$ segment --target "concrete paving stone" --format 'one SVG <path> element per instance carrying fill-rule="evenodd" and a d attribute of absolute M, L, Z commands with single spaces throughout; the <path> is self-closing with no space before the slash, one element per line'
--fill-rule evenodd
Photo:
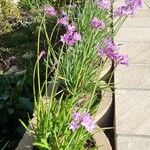
<path fill-rule="evenodd" d="M 118 41 L 150 41 L 150 28 L 133 28 L 127 27 L 129 28 L 121 28 L 120 30 L 115 37 L 115 40 Z"/>
<path fill-rule="evenodd" d="M 115 102 L 116 109 L 115 107 L 116 112 L 115 116 L 116 120 L 116 133 L 119 134 L 123 134 L 142 135 L 149 135 L 150 137 L 150 108 L 150 91 L 146 91 L 132 90 L 133 91 L 127 90 L 116 90 L 115 98 L 116 104 Z"/>
<path fill-rule="evenodd" d="M 115 75 L 115 82 L 116 88 L 121 88 L 138 89 L 150 89 L 150 65 L 141 65 L 143 64 L 139 65 L 135 65 L 131 64 L 127 67 L 122 65 L 120 65 L 116 68 Z"/>
<path fill-rule="evenodd" d="M 150 17 L 144 17 L 136 16 L 132 18 L 130 17 L 131 18 L 127 18 L 127 19 L 123 25 L 122 27 L 125 28 L 123 27 L 127 28 L 125 27 L 136 28 L 150 28 Z"/>
<path fill-rule="evenodd" d="M 137 16 L 144 17 L 150 17 L 150 9 L 141 9 L 137 11 L 136 16 L 139 17 Z"/>
<path fill-rule="evenodd" d="M 117 149 L 115 150 L 150 150 L 150 138 L 137 137 L 127 136 L 129 137 L 123 136 L 118 136 L 117 139 Z"/>
<path fill-rule="evenodd" d="M 150 64 L 150 42 L 141 42 L 143 41 L 138 42 L 134 41 L 135 42 L 117 42 L 117 44 L 122 44 L 118 47 L 120 47 L 120 53 L 127 54 L 129 58 L 129 63 L 132 64 L 130 63 L 141 64 L 139 63 L 144 64 Z"/>

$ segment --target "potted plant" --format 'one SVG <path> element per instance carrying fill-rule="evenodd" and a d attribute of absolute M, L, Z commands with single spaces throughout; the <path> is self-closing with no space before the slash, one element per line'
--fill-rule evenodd
<path fill-rule="evenodd" d="M 120 25 L 126 19 L 127 15 L 132 15 L 129 4 L 135 8 L 134 3 L 130 1 L 126 2 L 126 5 L 118 8 L 114 11 L 114 17 L 120 16 L 119 17 L 114 24 L 114 28 L 113 32 L 111 27 L 112 23 L 112 17 L 110 9 L 111 5 L 110 1 L 101 1 L 95 2 L 88 0 L 86 0 L 82 9 L 78 8 L 74 9 L 74 6 L 68 7 L 60 13 L 56 11 L 54 7 L 50 6 L 44 7 L 41 17 L 41 22 L 38 33 L 37 60 L 34 71 L 33 89 L 35 90 L 35 77 L 37 77 L 38 83 L 37 87 L 39 92 L 34 92 L 35 104 L 35 121 L 30 121 L 30 129 L 21 121 L 22 123 L 28 130 L 34 138 L 33 145 L 38 149 L 51 150 L 49 149 L 67 150 L 74 149 L 78 150 L 83 149 L 89 149 L 86 143 L 90 139 L 96 135 L 104 135 L 100 128 L 97 129 L 93 118 L 95 117 L 99 104 L 103 104 L 103 106 L 107 106 L 105 110 L 97 114 L 95 122 L 99 121 L 104 115 L 108 108 L 108 104 L 111 105 L 111 100 L 106 105 L 103 101 L 103 97 L 112 84 L 112 79 L 114 71 L 118 64 L 128 65 L 128 56 L 120 53 L 118 49 L 118 45 L 113 41 L 113 37 L 117 32 Z M 58 26 L 64 28 L 65 32 L 60 37 L 58 49 L 56 52 L 53 45 L 52 40 L 54 33 Z M 41 86 L 40 77 L 40 62 L 43 55 L 46 55 L 45 62 L 45 82 Z M 45 24 L 47 17 L 53 20 L 53 17 L 58 20 L 50 36 L 48 32 Z M 40 50 L 41 31 L 44 31 L 48 47 L 47 50 Z M 106 74 L 102 74 L 105 67 L 108 62 L 113 62 L 114 66 L 113 71 Z M 102 148 L 96 143 L 95 143 L 93 149 Z M 52 71 L 53 74 L 49 80 L 49 75 Z M 45 89 L 45 99 L 42 94 Z M 107 142 L 109 149 L 111 149 L 110 144 Z"/>

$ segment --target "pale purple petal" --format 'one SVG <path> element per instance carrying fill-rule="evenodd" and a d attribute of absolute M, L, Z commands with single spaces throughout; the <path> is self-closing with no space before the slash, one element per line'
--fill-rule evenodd
<path fill-rule="evenodd" d="M 128 66 L 129 64 L 128 59 L 128 55 L 121 55 L 121 53 L 118 57 L 117 63 L 118 62 L 120 64 Z"/>
<path fill-rule="evenodd" d="M 126 6 L 121 6 L 117 8 L 114 10 L 114 15 L 113 13 L 114 17 L 123 16 L 129 16 L 129 15 L 133 16 L 135 14 L 136 10 L 135 8 L 129 5 L 124 5 Z"/>
<path fill-rule="evenodd" d="M 103 52 L 106 51 L 102 48 L 98 48 L 98 55 L 100 56 L 104 56 L 105 53 Z"/>
<path fill-rule="evenodd" d="M 109 10 L 111 8 L 111 4 L 110 0 L 96 0 L 96 5 L 100 8 L 101 8 L 105 10 Z"/>
<path fill-rule="evenodd" d="M 73 132 L 74 131 L 80 127 L 78 123 L 74 121 L 72 121 L 69 125 L 69 130 L 70 128 Z"/>
<path fill-rule="evenodd" d="M 74 40 L 77 41 L 81 41 L 81 35 L 79 33 L 75 32 L 74 35 Z"/>
<path fill-rule="evenodd" d="M 101 20 L 95 17 L 94 17 L 91 22 L 91 27 L 92 27 L 96 29 L 103 29 L 105 26 L 104 22 Z"/>
<path fill-rule="evenodd" d="M 78 112 L 73 113 L 73 117 L 72 115 L 73 120 L 78 121 L 81 119 L 81 114 Z"/>
<path fill-rule="evenodd" d="M 73 113 L 73 115 L 72 119 L 73 119 L 69 125 L 69 128 L 73 131 L 74 131 L 80 127 L 81 125 L 85 127 L 87 131 L 92 132 L 95 127 L 95 125 L 92 119 L 88 113 L 83 113 L 75 112 L 77 113 Z"/>
<path fill-rule="evenodd" d="M 120 6 L 114 10 L 114 17 L 123 16 L 131 16 L 129 15 L 133 16 L 138 8 L 142 8 L 144 4 L 144 0 L 125 0 L 125 4 L 126 5 Z"/>
<path fill-rule="evenodd" d="M 125 0 L 125 4 L 128 5 L 132 5 L 134 7 L 138 8 L 142 8 L 144 5 L 144 0 Z"/>
<path fill-rule="evenodd" d="M 67 32 L 67 33 L 62 36 L 61 35 L 61 40 L 59 41 L 63 41 L 62 42 L 72 46 L 77 42 L 81 40 L 81 35 L 79 33 L 75 32 Z"/>
<path fill-rule="evenodd" d="M 54 16 L 58 13 L 57 12 L 54 7 L 50 6 L 48 8 L 48 6 L 44 8 L 44 12 L 52 16 Z"/>
<path fill-rule="evenodd" d="M 100 48 L 102 47 L 98 48 L 98 55 L 102 57 L 104 56 L 109 58 L 111 60 L 118 64 L 127 65 L 128 65 L 128 57 L 127 55 L 123 55 L 119 53 L 119 49 L 117 45 L 112 40 L 108 39 L 104 40 L 104 47 Z"/>
<path fill-rule="evenodd" d="M 87 130 L 88 131 L 90 132 L 93 131 L 94 127 L 95 127 L 94 122 L 88 113 L 83 113 L 82 116 L 81 125 L 83 125 Z"/>
<path fill-rule="evenodd" d="M 62 11 L 61 17 L 59 19 L 58 17 L 57 23 L 65 26 L 69 25 L 69 17 L 68 17 L 66 12 Z"/>
<path fill-rule="evenodd" d="M 68 19 L 69 21 L 68 17 L 64 16 L 66 17 L 60 18 L 57 20 L 57 23 L 65 26 L 69 24 Z"/>
<path fill-rule="evenodd" d="M 74 25 L 70 24 L 67 26 L 67 31 L 70 32 L 75 32 L 76 31 L 76 27 Z"/>

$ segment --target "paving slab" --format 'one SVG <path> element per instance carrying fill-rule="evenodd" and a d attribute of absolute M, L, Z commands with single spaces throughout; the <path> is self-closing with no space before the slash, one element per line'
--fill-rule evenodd
<path fill-rule="evenodd" d="M 133 18 L 128 16 L 128 18 L 123 26 L 122 26 L 115 39 L 118 43 L 124 45 L 120 45 L 121 53 L 129 54 L 129 65 L 126 69 L 124 66 L 118 66 L 115 73 L 115 83 L 116 87 L 115 102 L 116 134 L 117 134 L 116 141 L 116 150 L 150 150 L 150 91 L 150 34 L 150 10 L 145 4 L 144 7 L 138 10 Z M 122 5 L 124 0 L 115 0 L 114 6 L 118 6 Z M 146 0 L 146 4 L 150 5 L 150 0 Z"/>
<path fill-rule="evenodd" d="M 137 42 L 142 41 L 150 41 L 150 27 L 148 28 L 144 27 L 146 28 L 135 28 L 127 27 L 125 28 L 121 28 L 117 35 L 116 34 L 115 40 L 118 41 L 139 41 Z"/>
<path fill-rule="evenodd" d="M 132 18 L 131 17 L 127 18 L 127 19 L 123 25 L 122 27 L 124 28 L 125 27 L 129 28 L 127 27 L 134 28 L 150 28 L 150 18 L 149 17 L 141 16 L 136 16 Z M 150 11 L 149 12 L 150 14 Z"/>
<path fill-rule="evenodd" d="M 150 89 L 150 66 L 149 64 L 145 65 L 145 64 L 136 65 L 132 64 L 131 66 L 131 63 L 128 67 L 122 66 L 121 65 L 117 67 L 115 74 L 115 82 L 116 88 L 135 89 Z M 140 54 L 139 55 L 140 57 Z"/>
<path fill-rule="evenodd" d="M 148 135 L 150 136 L 150 95 L 150 91 L 128 90 L 116 90 L 115 98 L 116 102 L 115 104 L 116 108 L 115 107 L 116 111 L 115 115 L 116 119 L 116 133 L 118 134 L 122 134 L 141 135 Z"/>
<path fill-rule="evenodd" d="M 150 64 L 150 42 L 148 41 L 144 42 L 142 41 L 138 42 L 134 41 L 124 42 L 125 41 L 121 42 L 118 42 L 118 44 L 122 44 L 118 47 L 120 47 L 120 52 L 124 54 L 127 54 L 129 58 L 129 63 L 132 64 Z"/>
<path fill-rule="evenodd" d="M 124 135 L 120 136 L 118 134 L 117 141 L 117 150 L 150 150 L 150 138 L 139 137 L 127 136 L 122 136 Z"/>
<path fill-rule="evenodd" d="M 135 16 L 146 17 L 150 17 L 150 9 L 142 9 L 138 10 Z"/>

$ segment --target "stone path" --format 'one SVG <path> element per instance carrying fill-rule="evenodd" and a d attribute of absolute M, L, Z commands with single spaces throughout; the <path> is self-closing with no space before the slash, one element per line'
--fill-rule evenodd
<path fill-rule="evenodd" d="M 129 60 L 130 64 L 129 67 L 119 66 L 115 74 L 116 93 L 115 96 L 115 102 L 116 132 L 116 150 L 150 150 L 150 9 L 145 6 L 141 10 L 140 9 L 134 18 L 129 18 L 126 22 L 122 27 L 115 39 L 116 42 L 123 44 L 121 47 L 121 51 L 129 55 Z M 117 0 L 114 5 L 119 5 L 121 2 Z M 150 0 L 146 0 L 147 4 L 150 5 Z"/>

